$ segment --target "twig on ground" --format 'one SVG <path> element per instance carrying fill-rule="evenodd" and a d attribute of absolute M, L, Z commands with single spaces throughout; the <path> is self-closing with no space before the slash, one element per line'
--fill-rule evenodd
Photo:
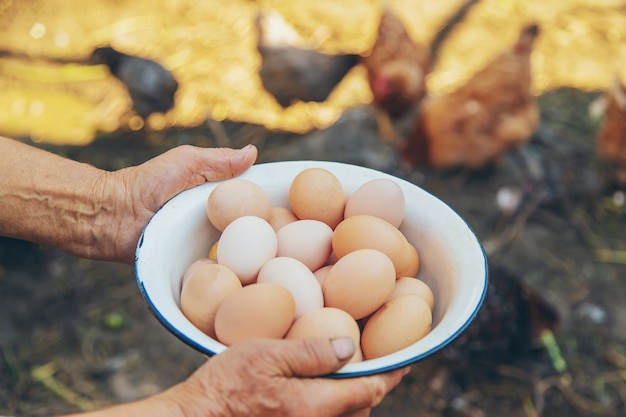
<path fill-rule="evenodd" d="M 523 409 L 527 417 L 539 417 L 539 414 L 531 396 L 526 396 L 525 398 L 524 396 L 522 403 Z"/>
<path fill-rule="evenodd" d="M 24 374 L 21 368 L 13 350 L 8 344 L 6 346 L 0 343 L 0 358 L 4 358 L 4 362 L 5 362 L 8 373 L 17 391 L 20 392 L 24 386 L 27 379 Z"/>
<path fill-rule="evenodd" d="M 597 261 L 603 263 L 607 263 L 626 264 L 626 250 L 621 250 L 599 249 L 595 249 L 595 256 Z"/>
<path fill-rule="evenodd" d="M 57 371 L 57 365 L 53 362 L 46 363 L 48 364 L 35 367 L 31 370 L 31 375 L 34 380 L 41 383 L 46 388 L 51 391 L 67 403 L 77 407 L 82 411 L 89 411 L 96 408 L 93 402 L 68 388 L 66 385 L 56 379 L 54 375 Z"/>
<path fill-rule="evenodd" d="M 541 333 L 541 341 L 551 359 L 553 367 L 557 372 L 561 373 L 565 372 L 567 368 L 567 364 L 562 354 L 553 332 L 548 329 L 544 329 Z"/>
<path fill-rule="evenodd" d="M 545 398 L 548 391 L 554 388 L 560 392 L 568 403 L 585 414 L 610 415 L 614 415 L 618 405 L 618 401 L 613 401 L 609 404 L 605 404 L 601 402 L 590 399 L 576 392 L 572 385 L 572 376 L 568 374 L 557 375 L 542 379 L 540 379 L 525 371 L 511 366 L 502 365 L 497 368 L 498 373 L 503 376 L 509 377 L 529 383 L 533 389 L 533 398 L 532 402 L 523 404 L 525 413 L 529 417 L 542 417 L 545 406 Z M 605 383 L 616 383 L 626 381 L 626 369 L 624 370 L 606 372 L 597 378 L 602 378 Z M 618 394 L 621 398 L 622 394 L 618 389 Z"/>
<path fill-rule="evenodd" d="M 592 400 L 577 393 L 571 386 L 572 378 L 570 375 L 565 375 L 555 378 L 554 385 L 572 405 L 578 409 L 587 413 L 590 413 L 602 415 L 614 415 L 615 409 L 615 403 L 606 405 L 597 401 Z"/>

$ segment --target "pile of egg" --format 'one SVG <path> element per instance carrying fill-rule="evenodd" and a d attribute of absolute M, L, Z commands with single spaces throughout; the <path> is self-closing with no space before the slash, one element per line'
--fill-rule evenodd
<path fill-rule="evenodd" d="M 414 344 L 431 330 L 434 297 L 430 288 L 417 277 L 420 260 L 418 252 L 399 230 L 405 214 L 405 200 L 401 187 L 392 179 L 373 179 L 363 184 L 348 197 L 339 179 L 330 171 L 320 168 L 308 168 L 298 173 L 289 186 L 289 207 L 273 207 L 265 190 L 249 180 L 234 178 L 219 184 L 207 198 L 207 213 L 210 223 L 222 233 L 207 257 L 189 264 L 182 280 L 181 311 L 198 329 L 227 346 L 249 338 L 351 337 L 359 348 L 350 362 L 378 358 Z"/>

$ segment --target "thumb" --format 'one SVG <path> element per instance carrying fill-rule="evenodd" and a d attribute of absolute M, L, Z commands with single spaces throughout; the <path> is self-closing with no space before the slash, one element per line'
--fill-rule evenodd
<path fill-rule="evenodd" d="M 320 376 L 328 374 L 338 370 L 350 360 L 356 351 L 356 347 L 354 341 L 349 337 L 341 337 L 332 339 L 322 338 L 311 338 L 289 341 L 292 343 L 285 343 L 281 345 L 282 352 L 280 352 L 284 368 L 282 370 L 285 376 L 294 376 L 307 377 Z"/>
<path fill-rule="evenodd" d="M 201 174 L 205 181 L 218 181 L 230 178 L 241 174 L 249 168 L 256 160 L 258 153 L 257 148 L 253 145 L 249 145 L 239 150 L 227 148 L 203 148 L 191 165 L 192 170 Z"/>
<path fill-rule="evenodd" d="M 256 161 L 258 154 L 258 150 L 253 144 L 249 144 L 241 149 L 237 151 L 236 155 L 231 159 L 231 171 L 235 177 L 236 176 L 242 173 L 250 167 Z"/>

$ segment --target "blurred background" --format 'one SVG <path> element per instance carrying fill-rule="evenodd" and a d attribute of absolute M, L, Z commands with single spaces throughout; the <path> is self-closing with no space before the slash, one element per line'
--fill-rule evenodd
<path fill-rule="evenodd" d="M 336 160 L 386 171 L 429 190 L 455 208 L 477 232 L 489 256 L 492 289 L 475 325 L 458 341 L 435 356 L 414 365 L 411 375 L 371 413 L 375 416 L 626 416 L 626 286 L 626 245 L 623 167 L 626 163 L 623 123 L 612 130 L 613 154 L 598 151 L 599 138 L 608 118 L 607 93 L 618 80 L 626 80 L 626 0 L 485 0 L 305 1 L 71 0 L 0 0 L 0 134 L 109 170 L 135 165 L 179 144 L 240 147 L 252 142 L 260 149 L 259 162 L 298 159 Z M 166 332 L 151 315 L 137 291 L 132 267 L 78 259 L 24 242 L 1 239 L 0 254 L 0 414 L 39 416 L 85 410 L 151 395 L 185 378 L 205 359 Z M 423 83 L 429 97 L 443 97 L 462 87 L 499 54 L 512 48 L 525 24 L 536 23 L 541 29 L 530 54 L 530 86 L 520 94 L 535 99 L 539 120 L 520 149 L 499 151 L 496 165 L 448 167 L 406 165 L 397 140 L 384 137 L 369 69 L 360 59 L 371 55 L 384 3 L 393 10 L 414 43 L 437 46 Z M 288 79 L 290 69 L 281 60 L 265 73 L 270 53 L 260 47 L 260 32 L 269 44 L 356 58 L 335 81 L 315 79 L 315 88 L 329 90 L 321 99 L 301 100 L 289 89 L 286 100 L 269 91 L 273 80 Z M 419 99 L 405 117 L 393 121 L 397 134 L 410 142 L 411 130 L 419 117 Z M 306 61 L 304 79 L 324 71 Z M 617 120 L 626 120 L 625 106 L 617 99 Z M 497 83 L 488 89 L 496 96 L 504 96 Z"/>
<path fill-rule="evenodd" d="M 317 3 L 274 1 L 195 2 L 180 0 L 94 2 L 87 4 L 63 0 L 19 2 L 4 0 L 1 5 L 3 30 L 0 36 L 0 50 L 6 52 L 0 58 L 0 133 L 13 136 L 29 136 L 38 141 L 60 144 L 89 144 L 99 132 L 114 132 L 120 129 L 136 129 L 143 124 L 129 115 L 132 106 L 123 85 L 102 65 L 81 65 L 97 46 L 109 45 L 128 54 L 150 58 L 162 64 L 179 81 L 175 109 L 145 122 L 153 129 L 200 126 L 208 118 L 263 125 L 268 128 L 301 133 L 330 126 L 346 109 L 371 102 L 363 68 L 354 68 L 324 103 L 302 103 L 284 110 L 264 89 L 257 74 L 260 65 L 254 19 L 260 9 L 266 8 L 280 12 L 309 46 L 331 53 L 364 53 L 373 45 L 380 11 L 380 1 L 350 0 L 339 3 L 323 1 Z M 427 82 L 430 90 L 436 93 L 449 90 L 461 84 L 488 60 L 512 42 L 521 24 L 531 21 L 541 24 L 543 35 L 537 43 L 532 59 L 534 92 L 540 93 L 563 87 L 597 90 L 607 87 L 616 73 L 624 73 L 626 20 L 620 0 L 575 0 L 564 2 L 484 0 L 470 11 L 464 22 L 451 33 Z M 408 31 L 418 41 L 429 42 L 449 17 L 463 2 L 459 0 L 444 0 L 435 3 L 413 0 L 388 1 L 406 23 Z"/>

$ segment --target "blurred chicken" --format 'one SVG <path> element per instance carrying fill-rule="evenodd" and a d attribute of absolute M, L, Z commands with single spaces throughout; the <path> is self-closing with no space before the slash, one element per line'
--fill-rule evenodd
<path fill-rule="evenodd" d="M 616 78 L 611 87 L 600 99 L 603 108 L 602 111 L 604 119 L 597 137 L 597 148 L 598 154 L 607 160 L 626 169 L 626 88 L 619 78 Z"/>
<path fill-rule="evenodd" d="M 478 0 L 467 0 L 449 17 L 447 21 L 437 33 L 430 45 L 415 41 L 408 33 L 403 23 L 390 7 L 385 7 L 382 11 L 375 42 L 368 54 L 363 57 L 361 61 L 367 72 L 368 81 L 373 95 L 373 103 L 377 111 L 377 118 L 380 135 L 386 140 L 391 141 L 395 139 L 396 133 L 393 124 L 400 118 L 415 108 L 426 93 L 425 77 L 431 72 L 439 48 L 452 29 L 463 19 Z"/>
<path fill-rule="evenodd" d="M 468 169 L 479 169 L 499 162 L 506 151 L 522 145 L 528 141 L 539 125 L 539 113 L 535 98 L 531 91 L 532 79 L 530 57 L 539 29 L 537 25 L 533 24 L 523 28 L 518 40 L 510 49 L 499 55 L 458 90 L 443 96 L 425 98 L 420 107 L 418 119 L 400 151 L 404 163 L 410 166 L 420 166 L 441 169 L 456 167 L 464 167 Z"/>
<path fill-rule="evenodd" d="M 395 133 L 390 120 L 401 116 L 416 105 L 425 93 L 424 77 L 430 71 L 430 50 L 428 46 L 413 40 L 400 19 L 390 8 L 383 9 L 377 32 L 376 40 L 370 52 L 362 58 L 362 63 L 366 69 L 368 80 L 373 96 L 373 103 L 377 110 L 378 125 L 381 136 L 385 139 L 390 140 L 394 139 Z"/>
<path fill-rule="evenodd" d="M 178 88 L 178 83 L 172 74 L 158 63 L 151 60 L 122 53 L 110 47 L 102 47 L 94 50 L 89 60 L 89 64 L 104 64 L 110 69 L 111 73 L 125 85 L 133 102 L 133 108 L 139 116 L 145 119 L 154 113 L 165 113 L 175 106 L 175 94 Z"/>
<path fill-rule="evenodd" d="M 328 54 L 306 47 L 295 31 L 276 13 L 269 13 L 259 14 L 255 20 L 258 37 L 257 49 L 261 56 L 261 65 L 259 73 L 263 85 L 267 92 L 271 94 L 282 107 L 286 108 L 298 101 L 307 102 L 323 102 L 349 71 L 358 63 L 359 57 L 353 54 Z"/>
<path fill-rule="evenodd" d="M 490 265 L 488 290 L 482 307 L 473 321 L 468 327 L 444 352 L 446 357 L 462 365 L 470 365 L 473 359 L 481 358 L 495 362 L 506 362 L 527 354 L 538 347 L 543 333 L 556 331 L 560 320 L 557 310 L 521 278 L 508 268 L 502 265 Z"/>
<path fill-rule="evenodd" d="M 561 353 L 555 334 L 561 321 L 557 309 L 508 267 L 490 262 L 489 273 L 489 284 L 482 307 L 467 328 L 451 343 L 441 350 L 438 363 L 439 367 L 430 384 L 430 388 L 438 396 L 436 406 L 442 410 L 436 415 L 449 416 L 467 416 L 482 417 L 485 413 L 471 404 L 476 404 L 476 394 L 468 390 L 465 384 L 469 377 L 473 379 L 478 375 L 505 372 L 510 369 L 519 369 L 519 366 L 528 366 L 529 360 L 533 362 L 533 373 L 539 371 L 537 366 L 541 360 L 546 373 L 556 372 L 561 373 L 567 369 L 567 364 Z M 523 368 L 514 375 L 524 375 Z"/>

